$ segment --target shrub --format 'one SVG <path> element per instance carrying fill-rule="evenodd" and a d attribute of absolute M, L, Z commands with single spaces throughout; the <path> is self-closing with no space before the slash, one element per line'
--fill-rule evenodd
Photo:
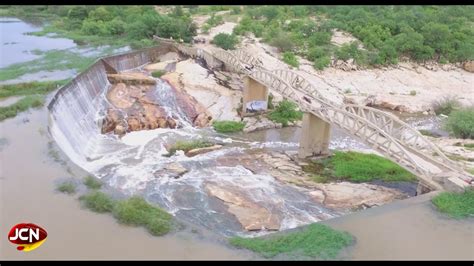
<path fill-rule="evenodd" d="M 283 100 L 276 106 L 275 110 L 270 113 L 269 116 L 270 119 L 275 122 L 280 123 L 284 126 L 288 126 L 288 122 L 292 122 L 303 119 L 302 118 L 303 114 L 302 112 L 297 110 L 297 105 L 293 102 L 287 100 Z"/>
<path fill-rule="evenodd" d="M 156 70 L 158 71 L 154 71 L 151 73 L 153 77 L 158 78 L 159 78 L 163 75 L 166 74 L 166 71 L 162 70 Z"/>
<path fill-rule="evenodd" d="M 226 50 L 230 50 L 235 49 L 235 45 L 236 45 L 238 41 L 236 36 L 232 34 L 220 33 L 213 38 L 212 43 Z"/>
<path fill-rule="evenodd" d="M 175 154 L 177 150 L 181 150 L 185 152 L 187 152 L 193 149 L 199 148 L 203 148 L 212 146 L 215 145 L 211 142 L 203 140 L 193 140 L 191 141 L 178 141 L 168 149 L 168 156 L 171 156 Z"/>
<path fill-rule="evenodd" d="M 448 115 L 454 110 L 458 109 L 461 105 L 457 98 L 452 96 L 446 96 L 441 99 L 433 102 L 433 108 L 436 114 L 439 115 L 441 114 Z"/>
<path fill-rule="evenodd" d="M 474 139 L 474 106 L 469 108 L 464 108 L 459 110 L 453 111 L 447 119 L 444 126 L 448 131 L 456 137 L 465 139 L 469 138 L 470 139 Z"/>
<path fill-rule="evenodd" d="M 151 205 L 142 198 L 134 196 L 124 201 L 118 202 L 113 210 L 114 216 L 120 223 L 135 226 L 145 226 L 152 235 L 159 236 L 168 233 L 172 228 L 172 217 L 170 214 L 159 208 Z"/>
<path fill-rule="evenodd" d="M 214 121 L 213 123 L 213 127 L 217 132 L 222 133 L 228 133 L 242 131 L 245 126 L 245 123 L 241 122 L 233 121 L 227 121 L 223 120 L 225 121 Z"/>
<path fill-rule="evenodd" d="M 411 96 L 416 96 L 417 92 L 415 90 L 411 90 L 410 93 Z"/>
<path fill-rule="evenodd" d="M 432 203 L 436 206 L 439 211 L 445 213 L 451 217 L 457 219 L 470 217 L 474 217 L 474 189 L 470 188 L 472 189 L 468 189 L 463 193 L 459 193 L 443 192 L 436 196 L 432 199 Z"/>
<path fill-rule="evenodd" d="M 57 188 L 57 190 L 63 193 L 70 194 L 74 194 L 76 191 L 76 186 L 73 182 L 69 181 L 68 181 L 61 183 Z"/>
<path fill-rule="evenodd" d="M 296 57 L 294 53 L 290 52 L 284 52 L 283 54 L 283 58 L 282 60 L 289 65 L 293 66 L 294 67 L 299 67 L 299 63 L 297 58 Z"/>
<path fill-rule="evenodd" d="M 274 109 L 273 99 L 274 97 L 272 93 L 269 93 L 268 98 L 267 105 L 268 109 Z"/>
<path fill-rule="evenodd" d="M 279 32 L 270 42 L 271 45 L 277 47 L 280 52 L 284 52 L 291 51 L 293 48 L 293 40 L 292 42 L 291 37 L 289 34 L 281 32 Z"/>
<path fill-rule="evenodd" d="M 102 185 L 102 182 L 98 179 L 94 177 L 89 175 L 84 180 L 84 184 L 90 189 L 100 189 Z"/>
<path fill-rule="evenodd" d="M 329 57 L 325 56 L 320 58 L 315 61 L 313 66 L 315 69 L 322 70 L 326 67 L 331 63 L 331 59 Z"/>
<path fill-rule="evenodd" d="M 87 208 L 95 212 L 99 213 L 112 212 L 116 203 L 111 197 L 104 193 L 99 191 L 94 191 L 80 197 L 79 199 L 85 206 Z"/>
<path fill-rule="evenodd" d="M 348 233 L 335 230 L 326 225 L 315 223 L 301 230 L 284 234 L 275 235 L 260 237 L 250 238 L 234 237 L 230 239 L 230 243 L 235 246 L 248 249 L 258 253 L 266 257 L 273 257 L 279 254 L 294 255 L 301 255 L 313 258 L 330 259 L 336 258 L 341 250 L 345 247 L 350 245 L 353 241 L 353 237 Z"/>

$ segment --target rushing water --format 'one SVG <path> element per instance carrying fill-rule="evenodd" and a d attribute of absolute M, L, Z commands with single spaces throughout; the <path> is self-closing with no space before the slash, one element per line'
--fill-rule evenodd
<path fill-rule="evenodd" d="M 260 148 L 285 149 L 289 146 L 296 147 L 298 143 L 275 141 L 258 141 L 247 139 L 240 136 L 234 141 L 229 138 L 225 139 L 210 130 L 194 128 L 177 103 L 172 89 L 169 84 L 158 79 L 154 92 L 160 105 L 181 124 L 180 129 L 160 129 L 132 132 L 119 139 L 116 135 L 101 134 L 99 125 L 106 109 L 111 106 L 105 96 L 105 90 L 96 97 L 80 86 L 71 95 L 67 92 L 60 97 L 52 114 L 51 133 L 61 147 L 75 163 L 99 177 L 112 187 L 126 194 L 139 194 L 144 196 L 150 201 L 158 204 L 180 218 L 213 230 L 225 235 L 232 235 L 242 232 L 242 228 L 234 216 L 227 212 L 224 203 L 207 193 L 205 186 L 215 184 L 241 194 L 281 217 L 281 230 L 337 216 L 337 213 L 315 203 L 305 189 L 283 184 L 268 175 L 255 174 L 239 164 L 231 167 L 218 164 L 218 158 L 237 156 L 245 153 L 247 148 Z M 220 143 L 225 141 L 232 143 L 219 150 L 192 157 L 188 157 L 180 153 L 171 157 L 162 156 L 168 153 L 164 145 L 180 140 L 201 139 L 210 139 Z M 177 179 L 169 175 L 163 168 L 174 162 L 178 162 L 190 171 Z M 97 82 L 109 88 L 110 84 L 99 74 Z"/>

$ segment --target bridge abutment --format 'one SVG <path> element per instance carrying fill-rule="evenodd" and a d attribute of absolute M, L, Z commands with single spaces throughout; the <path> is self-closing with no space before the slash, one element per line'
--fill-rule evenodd
<path fill-rule="evenodd" d="M 329 150 L 330 134 L 331 128 L 330 124 L 318 117 L 310 113 L 304 113 L 303 118 L 303 122 L 299 148 L 298 153 L 298 158 L 304 158 L 317 155 L 329 155 Z"/>
<path fill-rule="evenodd" d="M 269 91 L 267 87 L 259 82 L 248 76 L 244 78 L 243 100 L 242 105 L 242 111 L 240 115 L 245 116 L 254 109 L 256 111 L 265 110 L 268 108 L 268 99 Z M 254 104 L 257 102 L 261 102 L 261 104 Z"/>

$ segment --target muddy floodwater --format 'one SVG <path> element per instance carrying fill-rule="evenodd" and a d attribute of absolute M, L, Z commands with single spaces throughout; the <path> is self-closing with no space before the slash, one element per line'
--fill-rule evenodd
<path fill-rule="evenodd" d="M 74 166 L 58 153 L 47 133 L 47 111 L 43 109 L 29 113 L 23 113 L 15 118 L 0 122 L 0 138 L 8 140 L 1 145 L 0 158 L 0 232 L 5 236 L 13 225 L 23 222 L 33 222 L 45 228 L 48 234 L 47 240 L 39 249 L 29 253 L 16 251 L 16 246 L 11 244 L 4 236 L 0 241 L 0 258 L 5 259 L 248 259 L 253 257 L 249 253 L 238 250 L 232 250 L 219 240 L 203 240 L 202 231 L 195 234 L 185 232 L 162 237 L 153 237 L 144 229 L 119 225 L 111 215 L 94 213 L 81 208 L 76 196 L 69 196 L 55 191 L 57 181 L 63 178 L 73 177 L 80 179 L 87 174 Z"/>

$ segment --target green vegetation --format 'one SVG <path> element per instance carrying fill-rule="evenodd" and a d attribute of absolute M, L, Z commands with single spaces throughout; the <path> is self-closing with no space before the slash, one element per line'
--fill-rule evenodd
<path fill-rule="evenodd" d="M 267 108 L 270 109 L 274 109 L 274 106 L 273 101 L 274 95 L 271 93 L 269 93 L 267 103 Z"/>
<path fill-rule="evenodd" d="M 212 43 L 219 47 L 220 47 L 226 50 L 231 50 L 235 49 L 235 46 L 238 42 L 237 36 L 233 34 L 219 33 L 213 38 Z"/>
<path fill-rule="evenodd" d="M 285 52 L 284 51 L 282 60 L 289 65 L 297 68 L 298 66 L 299 68 L 299 63 L 297 58 L 296 57 L 294 53 L 290 52 Z"/>
<path fill-rule="evenodd" d="M 181 151 L 187 152 L 193 149 L 209 147 L 214 145 L 213 143 L 205 140 L 192 140 L 190 141 L 178 141 L 173 144 L 169 149 L 168 147 L 168 152 L 169 152 L 167 156 L 171 156 L 175 154 L 177 150 L 183 150 Z"/>
<path fill-rule="evenodd" d="M 465 108 L 458 110 L 452 112 L 445 122 L 444 126 L 450 133 L 456 137 L 466 139 L 474 139 L 474 106 L 469 108 Z"/>
<path fill-rule="evenodd" d="M 312 174 L 313 174 L 313 180 L 316 181 L 326 182 L 330 180 L 347 180 L 353 182 L 367 182 L 375 180 L 381 180 L 389 182 L 398 181 L 412 181 L 416 180 L 415 176 L 403 168 L 394 163 L 389 160 L 373 154 L 368 154 L 353 152 L 345 152 L 335 151 L 333 156 L 317 161 L 311 161 L 309 165 L 303 167 L 303 170 Z"/>
<path fill-rule="evenodd" d="M 66 182 L 62 182 L 57 188 L 57 190 L 63 193 L 70 194 L 74 194 L 76 191 L 76 186 L 73 182 L 69 181 L 64 181 Z"/>
<path fill-rule="evenodd" d="M 285 234 L 274 235 L 262 237 L 249 238 L 235 237 L 230 239 L 230 243 L 235 246 L 248 249 L 258 253 L 265 257 L 273 257 L 279 254 L 283 254 L 293 256 L 304 256 L 312 258 L 328 259 L 332 259 L 336 258 L 342 249 L 348 246 L 353 242 L 353 238 L 349 233 L 337 231 L 324 224 L 314 223 L 300 231 L 292 232 Z"/>
<path fill-rule="evenodd" d="M 454 62 L 460 62 L 474 59 L 474 32 L 472 25 L 474 18 L 474 7 L 469 6 L 318 6 L 249 6 L 244 8 L 243 17 L 234 29 L 234 33 L 240 35 L 251 32 L 265 41 L 275 46 L 282 52 L 290 51 L 301 56 L 305 56 L 314 63 L 315 68 L 322 69 L 329 64 L 329 59 L 331 55 L 338 59 L 345 60 L 353 58 L 358 65 L 381 65 L 396 64 L 401 57 L 406 56 L 416 61 L 434 60 L 441 63 Z M 350 33 L 359 40 L 365 49 L 361 49 L 358 41 L 338 47 L 331 43 L 331 29 L 343 30 Z M 314 50 L 320 50 L 315 55 Z"/>
<path fill-rule="evenodd" d="M 444 115 L 448 115 L 453 111 L 460 108 L 461 105 L 459 101 L 458 101 L 456 97 L 448 96 L 436 101 L 434 101 L 432 105 L 434 110 L 437 115 L 444 114 Z"/>
<path fill-rule="evenodd" d="M 470 188 L 472 189 L 468 189 L 463 193 L 459 193 L 443 192 L 436 196 L 432 200 L 433 204 L 435 205 L 440 212 L 445 213 L 451 217 L 457 219 L 469 217 L 474 217 L 474 189 Z"/>
<path fill-rule="evenodd" d="M 84 183 L 89 189 L 100 189 L 102 186 L 102 182 L 98 179 L 90 175 L 86 177 L 85 176 Z"/>
<path fill-rule="evenodd" d="M 293 102 L 286 100 L 282 100 L 275 108 L 275 110 L 271 112 L 268 116 L 272 121 L 283 124 L 283 126 L 288 126 L 288 122 L 292 122 L 303 119 L 302 118 L 303 114 L 302 112 L 297 110 L 297 105 Z"/>
<path fill-rule="evenodd" d="M 411 96 L 416 96 L 417 92 L 415 90 L 411 90 L 410 93 Z"/>
<path fill-rule="evenodd" d="M 111 212 L 114 208 L 116 203 L 111 197 L 104 193 L 99 191 L 93 191 L 89 193 L 80 197 L 79 200 L 83 202 L 86 208 L 87 208 L 95 212 L 102 213 Z"/>
<path fill-rule="evenodd" d="M 430 131 L 428 130 L 420 129 L 419 132 L 423 135 L 433 137 L 439 137 L 439 136 L 434 134 Z"/>
<path fill-rule="evenodd" d="M 137 197 L 132 197 L 124 201 L 118 202 L 113 210 L 114 215 L 120 223 L 128 225 L 139 226 L 145 226 L 152 235 L 159 236 L 166 234 L 172 229 L 172 216 L 163 210 L 147 203 L 144 199 Z"/>
<path fill-rule="evenodd" d="M 159 236 L 166 234 L 173 228 L 173 220 L 172 215 L 157 207 L 150 205 L 142 198 L 135 196 L 125 200 L 115 200 L 106 194 L 96 190 L 84 195 L 79 198 L 85 207 L 95 212 L 102 213 L 111 212 L 118 222 L 123 224 L 135 226 L 145 226 L 152 235 Z"/>
<path fill-rule="evenodd" d="M 27 110 L 31 108 L 37 108 L 43 106 L 44 102 L 44 100 L 42 96 L 36 95 L 28 95 L 21 99 L 16 102 L 15 103 L 5 107 L 0 107 L 0 121 L 2 121 L 8 118 L 14 117 L 19 113 Z"/>
<path fill-rule="evenodd" d="M 86 57 L 77 52 L 73 52 L 66 50 L 53 50 L 42 53 L 42 57 L 31 61 L 14 64 L 1 69 L 0 74 L 0 81 L 14 79 L 28 73 L 33 73 L 41 71 L 68 70 L 73 69 L 79 72 L 84 70 L 95 61 L 95 57 Z M 108 49 L 105 52 L 112 50 Z M 96 57 L 102 56 L 100 54 Z"/>
<path fill-rule="evenodd" d="M 151 74 L 152 76 L 156 78 L 160 78 L 162 75 L 166 74 L 166 71 L 162 70 L 156 70 L 158 71 L 153 71 Z"/>
<path fill-rule="evenodd" d="M 46 94 L 56 89 L 60 86 L 66 84 L 67 80 L 62 80 L 60 81 L 36 82 L 37 81 L 26 83 L 20 83 L 8 85 L 0 85 L 0 98 L 4 98 L 12 96 L 26 95 L 41 94 Z"/>
<path fill-rule="evenodd" d="M 182 8 L 178 7 L 168 15 L 158 13 L 153 6 L 106 6 L 67 5 L 63 6 L 29 6 L 25 8 L 24 6 L 9 6 L 7 12 L 11 15 L 21 17 L 27 17 L 48 18 L 52 23 L 44 28 L 44 30 L 34 35 L 43 35 L 53 32 L 58 34 L 58 37 L 66 37 L 81 43 L 98 44 L 104 44 L 131 45 L 138 48 L 143 45 L 153 44 L 142 40 L 149 40 L 155 35 L 165 38 L 181 39 L 185 42 L 190 42 L 196 33 L 196 25 L 192 22 L 189 12 L 183 12 Z"/>
<path fill-rule="evenodd" d="M 467 169 L 468 172 L 474 175 L 474 168 L 469 168 L 471 169 Z"/>
<path fill-rule="evenodd" d="M 242 131 L 245 126 L 245 123 L 241 122 L 233 121 L 229 121 L 223 120 L 225 121 L 214 121 L 213 123 L 213 127 L 217 132 L 222 133 L 226 133 L 237 132 Z"/>

